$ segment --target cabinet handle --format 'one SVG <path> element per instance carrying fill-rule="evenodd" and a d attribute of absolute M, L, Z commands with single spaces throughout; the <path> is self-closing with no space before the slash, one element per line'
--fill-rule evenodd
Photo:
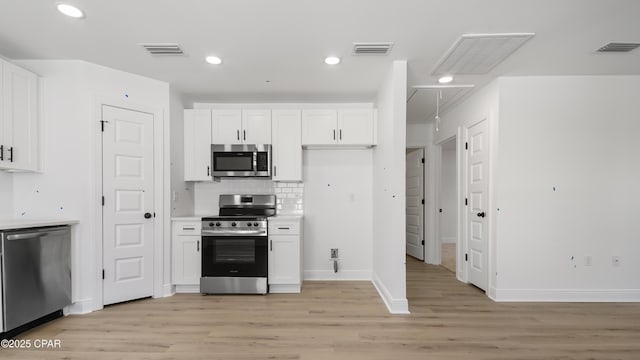
<path fill-rule="evenodd" d="M 246 130 L 243 130 L 243 140 L 246 140 Z"/>
<path fill-rule="evenodd" d="M 207 176 L 210 176 L 210 166 L 207 166 Z"/>
<path fill-rule="evenodd" d="M 4 159 L 4 146 L 2 145 L 0 145 L 0 161 L 3 161 Z"/>
<path fill-rule="evenodd" d="M 336 140 L 336 131 L 334 128 L 333 133 L 333 140 Z"/>
<path fill-rule="evenodd" d="M 183 227 L 183 230 L 195 230 L 195 228 L 193 227 Z"/>
<path fill-rule="evenodd" d="M 237 140 L 240 140 L 240 134 L 238 133 L 240 133 L 238 129 L 237 132 Z"/>
<path fill-rule="evenodd" d="M 270 251 L 273 251 L 273 247 L 272 244 L 273 246 L 273 242 L 271 239 L 270 241 Z"/>
<path fill-rule="evenodd" d="M 342 140 L 342 129 L 340 129 L 339 132 L 339 139 Z"/>
<path fill-rule="evenodd" d="M 200 242 L 198 239 L 197 244 L 197 252 L 201 251 L 200 250 Z"/>
<path fill-rule="evenodd" d="M 272 175 L 277 176 L 277 166 L 274 165 L 274 174 Z"/>
<path fill-rule="evenodd" d="M 278 229 L 283 230 L 290 230 L 290 227 L 278 227 Z"/>
<path fill-rule="evenodd" d="M 13 146 L 9 148 L 9 157 L 10 155 L 9 160 L 11 162 L 13 162 L 14 158 L 14 150 Z"/>

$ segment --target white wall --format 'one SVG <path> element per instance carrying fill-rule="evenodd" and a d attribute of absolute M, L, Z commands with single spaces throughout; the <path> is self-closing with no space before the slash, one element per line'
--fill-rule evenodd
<path fill-rule="evenodd" d="M 194 188 L 193 183 L 184 181 L 184 104 L 180 93 L 173 87 L 170 88 L 170 117 L 171 167 L 171 216 L 189 216 L 193 214 L 194 208 Z"/>
<path fill-rule="evenodd" d="M 636 259 L 640 251 L 640 168 L 638 141 L 640 134 L 640 76 L 577 77 L 517 77 L 500 79 L 499 167 L 496 182 L 498 215 L 497 238 L 497 280 L 496 299 L 500 300 L 621 301 L 640 301 L 640 262 Z M 612 256 L 619 256 L 621 261 L 618 267 L 612 266 Z M 592 256 L 592 266 L 585 266 L 585 256 Z"/>
<path fill-rule="evenodd" d="M 423 123 L 417 124 L 411 123 L 406 124 L 406 148 L 425 147 L 431 145 L 433 139 L 433 135 L 432 124 Z"/>
<path fill-rule="evenodd" d="M 303 176 L 305 180 L 304 203 L 304 278 L 308 280 L 371 280 L 372 252 L 373 202 L 371 198 L 372 188 L 372 150 L 303 150 Z M 339 272 L 334 273 L 330 255 L 330 248 L 339 248 Z"/>
<path fill-rule="evenodd" d="M 440 239 L 442 243 L 456 243 L 457 231 L 457 213 L 458 209 L 456 201 L 457 199 L 457 178 L 456 170 L 457 162 L 455 149 L 442 149 L 440 200 L 440 209 L 442 209 L 442 213 L 439 213 L 439 227 Z"/>
<path fill-rule="evenodd" d="M 11 173 L 7 173 L 3 171 L 0 171 L 0 219 L 5 218 L 9 218 L 13 216 L 13 176 Z"/>
<path fill-rule="evenodd" d="M 101 288 L 96 253 L 99 242 L 95 235 L 100 233 L 96 220 L 98 195 L 100 187 L 96 182 L 96 159 L 99 149 L 97 140 L 99 132 L 98 99 L 112 99 L 155 108 L 166 114 L 169 108 L 169 87 L 166 83 L 80 61 L 52 61 L 28 60 L 19 63 L 43 77 L 44 109 L 43 113 L 44 167 L 42 174 L 14 173 L 14 214 L 19 217 L 68 218 L 78 219 L 80 223 L 76 226 L 75 241 L 72 249 L 73 259 L 73 296 L 75 304 L 71 312 L 85 312 L 95 310 L 102 301 L 96 297 Z M 166 235 L 169 231 L 167 226 L 159 236 L 165 253 L 170 249 L 170 240 Z M 162 212 L 167 202 L 155 210 L 167 224 L 169 213 Z M 166 155 L 165 179 L 169 178 L 168 149 L 166 145 L 166 154 L 155 154 L 159 156 Z M 161 120 L 168 143 L 168 116 Z M 169 284 L 171 279 L 167 277 L 169 264 L 165 264 L 167 268 L 163 275 L 163 284 Z M 156 185 L 163 187 L 163 183 Z"/>
<path fill-rule="evenodd" d="M 390 311 L 394 313 L 408 313 L 408 306 L 406 295 L 406 275 L 405 240 L 406 234 L 405 209 L 406 137 L 406 102 L 407 68 L 406 61 L 394 61 L 377 94 L 378 120 L 378 144 L 373 150 L 373 281 Z"/>

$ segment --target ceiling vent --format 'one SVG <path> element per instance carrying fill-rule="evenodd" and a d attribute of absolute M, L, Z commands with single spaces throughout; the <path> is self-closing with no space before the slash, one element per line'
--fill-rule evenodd
<path fill-rule="evenodd" d="M 639 47 L 640 47 L 640 43 L 629 43 L 615 42 L 611 42 L 607 44 L 606 44 L 595 51 L 600 52 L 629 52 Z"/>
<path fill-rule="evenodd" d="M 178 44 L 140 44 L 144 49 L 148 51 L 151 55 L 156 56 L 177 56 L 184 55 L 184 53 Z"/>
<path fill-rule="evenodd" d="M 437 64 L 432 73 L 434 75 L 450 74 L 475 75 L 486 74 L 492 69 L 512 54 L 525 43 L 535 35 L 534 33 L 510 33 L 506 34 L 465 34 L 460 37 Z"/>
<path fill-rule="evenodd" d="M 377 55 L 384 56 L 389 54 L 394 43 L 385 43 L 379 42 L 377 43 L 353 43 L 353 55 L 359 55 L 357 56 L 368 55 Z"/>

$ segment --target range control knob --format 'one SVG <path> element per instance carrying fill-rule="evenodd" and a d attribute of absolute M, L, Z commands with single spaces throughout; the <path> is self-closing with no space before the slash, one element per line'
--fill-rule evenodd
<path fill-rule="evenodd" d="M 216 222 L 215 226 L 216 225 L 217 226 L 221 226 L 220 222 Z"/>
<path fill-rule="evenodd" d="M 253 223 L 249 222 L 248 221 L 247 226 L 251 227 L 249 226 L 252 226 L 252 224 Z"/>
<path fill-rule="evenodd" d="M 231 225 L 233 227 L 237 226 L 236 225 L 236 222 L 232 222 Z"/>
<path fill-rule="evenodd" d="M 211 222 L 208 224 L 210 227 L 214 226 L 214 224 L 215 223 Z"/>
<path fill-rule="evenodd" d="M 254 221 L 253 226 L 258 226 L 259 225 L 256 221 L 255 223 Z"/>

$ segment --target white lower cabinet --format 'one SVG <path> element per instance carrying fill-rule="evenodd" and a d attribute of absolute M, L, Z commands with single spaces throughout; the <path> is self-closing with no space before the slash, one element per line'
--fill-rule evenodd
<path fill-rule="evenodd" d="M 269 219 L 269 245 L 268 274 L 269 292 L 274 293 L 300 293 L 302 284 L 302 232 L 302 217 L 293 217 L 281 218 L 275 217 Z"/>
<path fill-rule="evenodd" d="M 199 286 L 201 274 L 201 222 L 193 220 L 174 220 L 172 223 L 172 284 L 176 286 L 176 292 L 199 292 Z"/>

